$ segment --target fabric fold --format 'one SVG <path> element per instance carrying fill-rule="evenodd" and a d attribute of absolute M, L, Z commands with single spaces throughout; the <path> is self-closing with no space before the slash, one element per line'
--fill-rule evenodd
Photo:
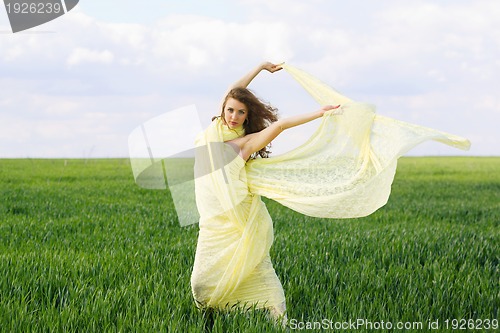
<path fill-rule="evenodd" d="M 246 171 L 250 192 L 272 199 L 294 210 L 309 216 L 328 218 L 353 218 L 367 216 L 383 206 L 388 200 L 397 165 L 397 159 L 413 147 L 427 140 L 434 140 L 464 150 L 469 149 L 470 143 L 467 139 L 437 130 L 400 121 L 375 114 L 375 106 L 366 103 L 354 102 L 308 74 L 289 65 L 283 65 L 284 69 L 288 72 L 322 105 L 341 104 L 340 111 L 325 113 L 317 130 L 305 144 L 285 154 L 267 159 L 258 159 L 247 162 Z"/>

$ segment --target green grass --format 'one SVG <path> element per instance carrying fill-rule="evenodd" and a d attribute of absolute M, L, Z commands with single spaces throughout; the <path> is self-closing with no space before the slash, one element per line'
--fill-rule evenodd
<path fill-rule="evenodd" d="M 203 326 L 202 314 L 194 307 L 190 289 L 190 278 L 197 238 L 197 226 L 179 227 L 168 191 L 143 190 L 135 185 L 128 160 L 25 160 L 0 160 L 0 332 L 200 332 Z M 363 318 L 373 322 L 422 322 L 425 332 L 429 321 L 438 321 L 442 330 L 446 319 L 498 319 L 500 292 L 499 284 L 500 158 L 401 158 L 388 204 L 369 217 L 352 220 L 333 220 L 309 218 L 289 210 L 272 201 L 265 200 L 275 225 L 275 241 L 271 253 L 276 271 L 284 286 L 290 320 L 314 322 L 325 319 L 341 322 Z M 262 312 L 244 314 L 224 313 L 215 314 L 214 332 L 278 332 Z"/>

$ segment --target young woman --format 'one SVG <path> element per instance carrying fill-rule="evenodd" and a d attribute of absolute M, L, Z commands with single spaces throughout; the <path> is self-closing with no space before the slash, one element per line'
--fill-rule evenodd
<path fill-rule="evenodd" d="M 467 139 L 451 134 L 377 115 L 373 105 L 354 101 L 342 95 L 310 75 L 289 65 L 263 63 L 234 84 L 224 100 L 221 113 L 198 138 L 195 165 L 195 190 L 197 207 L 200 214 L 200 230 L 191 281 L 194 298 L 201 308 L 266 308 L 276 318 L 286 321 L 284 292 L 270 260 L 269 252 L 274 237 L 271 217 L 261 199 L 261 195 L 274 200 L 289 208 L 308 216 L 330 218 L 356 218 L 369 215 L 384 205 L 389 197 L 398 159 L 411 148 L 427 140 L 434 140 L 464 150 L 469 149 L 470 143 Z M 277 120 L 276 109 L 258 100 L 246 87 L 262 69 L 274 73 L 283 67 L 322 105 L 330 103 L 341 104 L 340 113 L 337 106 L 327 105 L 314 112 Z M 321 117 L 321 123 L 308 141 L 299 147 L 277 157 L 268 158 L 268 144 L 285 129 L 303 124 Z"/>
<path fill-rule="evenodd" d="M 273 231 L 272 220 L 259 196 L 249 192 L 245 172 L 245 165 L 248 160 L 258 157 L 267 158 L 269 153 L 267 146 L 285 129 L 303 124 L 323 116 L 324 113 L 338 107 L 328 105 L 314 112 L 278 120 L 276 109 L 260 101 L 247 87 L 254 78 L 263 70 L 273 73 L 281 69 L 280 65 L 265 62 L 247 74 L 232 86 L 224 99 L 220 116 L 213 119 L 211 125 L 197 140 L 198 152 L 196 158 L 195 173 L 196 199 L 200 217 L 200 229 L 194 266 L 191 279 L 193 295 L 200 308 L 266 308 L 274 318 L 286 321 L 286 306 L 282 286 L 276 275 L 269 256 L 269 251 L 273 241 Z"/>

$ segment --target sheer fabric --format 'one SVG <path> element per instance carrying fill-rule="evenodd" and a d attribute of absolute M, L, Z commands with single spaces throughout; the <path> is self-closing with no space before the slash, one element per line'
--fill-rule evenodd
<path fill-rule="evenodd" d="M 372 104 L 354 102 L 308 74 L 289 65 L 283 65 L 284 69 L 289 73 L 322 105 L 341 105 L 341 108 L 325 113 L 317 130 L 304 145 L 285 154 L 270 158 L 249 161 L 246 166 L 247 179 L 250 192 L 273 199 L 294 210 L 309 216 L 331 218 L 352 218 L 365 216 L 371 214 L 387 202 L 396 169 L 397 159 L 413 147 L 426 140 L 434 140 L 465 150 L 469 149 L 471 142 L 461 137 L 429 128 L 411 124 L 375 114 L 375 108 Z"/>
<path fill-rule="evenodd" d="M 281 284 L 276 275 L 269 256 L 269 251 L 273 241 L 273 228 L 271 218 L 260 196 L 271 198 L 292 209 L 310 216 L 333 218 L 353 218 L 370 214 L 385 204 L 389 196 L 398 158 L 420 142 L 431 139 L 462 149 L 468 149 L 470 144 L 467 140 L 450 134 L 376 115 L 372 104 L 353 102 L 304 72 L 287 65 L 285 69 L 321 104 L 341 104 L 341 108 L 325 113 L 317 130 L 304 145 L 283 155 L 265 159 L 256 159 L 245 163 L 230 144 L 223 143 L 245 134 L 241 131 L 230 131 L 220 119 L 215 120 L 198 138 L 196 143 L 195 180 L 196 203 L 200 214 L 200 228 L 194 266 L 191 279 L 193 295 L 200 306 L 219 307 L 231 306 L 284 309 L 285 299 Z"/>
<path fill-rule="evenodd" d="M 221 120 L 217 118 L 197 140 L 197 154 L 195 164 L 195 173 L 196 201 L 200 216 L 199 223 L 200 227 L 194 265 L 191 280 L 193 295 L 199 306 L 222 308 L 235 306 L 244 308 L 253 306 L 257 308 L 270 307 L 278 307 L 285 302 L 282 286 L 276 275 L 269 256 L 269 251 L 273 241 L 273 230 L 271 218 L 260 196 L 249 193 L 245 169 L 245 162 L 236 152 L 231 145 L 223 143 L 243 134 L 228 130 Z"/>

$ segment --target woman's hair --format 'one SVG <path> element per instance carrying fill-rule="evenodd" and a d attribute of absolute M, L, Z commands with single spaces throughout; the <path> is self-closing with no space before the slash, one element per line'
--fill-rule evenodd
<path fill-rule="evenodd" d="M 269 104 L 264 102 L 259 99 L 249 90 L 245 88 L 238 87 L 230 90 L 223 102 L 221 114 L 222 119 L 225 121 L 224 114 L 224 110 L 228 99 L 233 98 L 242 103 L 246 106 L 248 112 L 247 117 L 243 125 L 245 131 L 245 135 L 261 131 L 272 123 L 278 120 L 278 110 Z M 263 158 L 267 158 L 271 152 L 267 149 L 272 145 L 271 144 L 252 154 L 251 158 L 255 158 L 260 155 Z"/>

